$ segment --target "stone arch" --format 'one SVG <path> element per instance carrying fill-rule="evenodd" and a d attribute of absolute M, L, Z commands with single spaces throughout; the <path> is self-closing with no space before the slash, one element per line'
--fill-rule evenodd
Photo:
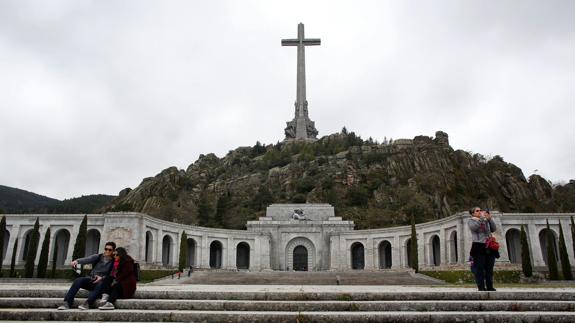
<path fill-rule="evenodd" d="M 379 244 L 378 248 L 379 260 L 379 268 L 382 269 L 387 269 L 392 267 L 392 247 L 390 242 L 386 240 L 384 240 Z"/>
<path fill-rule="evenodd" d="M 210 268 L 218 269 L 222 267 L 222 262 L 223 246 L 221 242 L 217 240 L 214 240 L 210 245 L 210 257 L 209 262 Z"/>
<path fill-rule="evenodd" d="M 62 267 L 67 265 L 66 261 L 68 257 L 68 253 L 70 241 L 70 232 L 66 229 L 59 229 L 54 236 L 54 248 L 55 248 L 53 252 L 56 252 L 56 267 Z"/>
<path fill-rule="evenodd" d="M 244 242 L 240 242 L 236 247 L 236 265 L 237 269 L 249 269 L 250 265 L 250 247 L 248 243 Z"/>
<path fill-rule="evenodd" d="M 3 249 L 1 254 L 0 263 L 4 261 L 8 249 L 8 245 L 10 240 L 10 230 L 9 232 L 6 228 L 4 234 L 4 240 Z"/>
<path fill-rule="evenodd" d="M 451 232 L 449 240 L 449 247 L 450 245 L 449 252 L 449 262 L 453 264 L 454 263 L 458 263 L 459 259 L 458 258 L 458 235 L 456 230 L 455 230 Z"/>
<path fill-rule="evenodd" d="M 314 244 L 308 239 L 304 237 L 296 237 L 289 241 L 286 246 L 286 251 L 285 255 L 286 257 L 285 262 L 288 270 L 294 269 L 293 265 L 294 265 L 293 259 L 295 247 L 301 246 L 305 248 L 307 252 L 307 271 L 315 270 L 315 260 L 316 262 L 315 248 Z M 300 248 L 298 251 L 302 249 Z"/>
<path fill-rule="evenodd" d="M 91 229 L 87 231 L 86 239 L 85 254 L 87 256 L 99 253 L 101 235 L 98 229 Z"/>
<path fill-rule="evenodd" d="M 165 266 L 171 266 L 172 260 L 172 256 L 173 243 L 172 239 L 169 235 L 165 235 L 162 241 L 162 265 Z"/>
<path fill-rule="evenodd" d="M 350 250 L 351 262 L 351 268 L 354 269 L 359 269 L 363 270 L 365 267 L 365 250 L 364 245 L 360 242 L 355 241 L 357 242 L 352 243 Z"/>
<path fill-rule="evenodd" d="M 153 234 L 150 230 L 146 231 L 145 242 L 145 263 L 149 263 L 153 262 L 153 245 L 154 241 Z"/>
<path fill-rule="evenodd" d="M 196 265 L 195 258 L 196 260 L 196 248 L 197 244 L 195 240 L 192 238 L 187 238 L 188 256 L 186 260 L 186 265 L 187 267 L 191 266 L 195 267 Z"/>
<path fill-rule="evenodd" d="M 559 262 L 558 244 L 557 240 L 557 236 L 553 230 L 551 229 L 543 228 L 539 233 L 539 238 L 543 259 L 546 265 L 548 264 L 547 243 L 547 235 L 550 234 L 552 235 L 553 249 L 554 249 L 557 260 Z"/>
<path fill-rule="evenodd" d="M 505 235 L 507 247 L 508 255 L 510 263 L 514 263 L 519 264 L 522 262 L 521 255 L 521 240 L 520 235 L 521 235 L 519 230 L 514 228 L 508 229 Z"/>
<path fill-rule="evenodd" d="M 22 242 L 23 240 L 24 242 L 21 248 L 20 257 L 20 261 L 25 261 L 28 251 L 30 243 L 31 237 L 31 235 L 33 231 L 33 229 L 29 229 L 23 236 Z"/>
<path fill-rule="evenodd" d="M 440 266 L 441 264 L 441 256 L 440 243 L 440 239 L 438 235 L 433 235 L 430 239 L 430 265 L 435 266 Z"/>

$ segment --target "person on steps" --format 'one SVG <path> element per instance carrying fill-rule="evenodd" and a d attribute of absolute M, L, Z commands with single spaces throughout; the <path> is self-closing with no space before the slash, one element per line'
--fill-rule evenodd
<path fill-rule="evenodd" d="M 109 296 L 106 303 L 98 308 L 101 310 L 111 310 L 115 309 L 115 303 L 118 298 L 125 299 L 132 298 L 136 290 L 136 276 L 134 270 L 134 261 L 132 257 L 128 255 L 125 248 L 120 247 L 115 250 L 113 266 L 111 273 L 104 282 L 104 290 L 109 291 Z"/>

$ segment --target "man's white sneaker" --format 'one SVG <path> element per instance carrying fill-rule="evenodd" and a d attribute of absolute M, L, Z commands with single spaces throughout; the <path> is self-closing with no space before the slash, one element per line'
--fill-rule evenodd
<path fill-rule="evenodd" d="M 109 294 L 103 293 L 101 298 L 99 302 L 100 305 L 103 305 L 108 302 Z"/>
<path fill-rule="evenodd" d="M 100 310 L 114 310 L 115 308 L 114 304 L 113 304 L 109 302 L 105 302 L 107 303 L 99 307 Z"/>
<path fill-rule="evenodd" d="M 80 305 L 79 304 L 78 309 L 83 310 L 88 310 L 90 307 L 88 303 L 84 303 Z"/>

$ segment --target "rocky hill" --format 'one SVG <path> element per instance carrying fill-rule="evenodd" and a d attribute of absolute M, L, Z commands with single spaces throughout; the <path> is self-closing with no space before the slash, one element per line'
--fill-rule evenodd
<path fill-rule="evenodd" d="M 124 190 L 104 210 L 144 212 L 159 218 L 182 223 L 229 228 L 243 228 L 246 221 L 264 215 L 266 206 L 272 203 L 329 203 L 335 206 L 336 214 L 350 220 L 354 220 L 358 228 L 373 228 L 407 223 L 412 215 L 420 222 L 448 216 L 476 205 L 508 212 L 556 212 L 575 211 L 575 181 L 554 188 L 548 181 L 537 175 L 531 175 L 527 180 L 519 168 L 497 156 L 491 158 L 451 148 L 447 133 L 439 131 L 432 137 L 424 136 L 381 143 L 363 139 L 344 129 L 341 133 L 324 137 L 314 143 L 297 143 L 262 146 L 258 143 L 252 147 L 239 147 L 220 159 L 213 154 L 202 155 L 184 171 L 171 166 L 154 177 L 145 178 L 137 188 Z"/>

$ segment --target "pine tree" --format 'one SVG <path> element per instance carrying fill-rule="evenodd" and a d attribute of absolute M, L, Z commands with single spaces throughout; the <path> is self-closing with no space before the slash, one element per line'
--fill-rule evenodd
<path fill-rule="evenodd" d="M 55 241 L 53 254 L 52 261 L 52 268 L 51 277 L 54 278 L 55 278 L 56 274 L 57 258 L 58 250 L 58 240 L 56 239 Z"/>
<path fill-rule="evenodd" d="M 0 221 L 0 277 L 2 277 L 2 265 L 4 258 L 4 241 L 6 229 L 6 218 L 4 215 Z"/>
<path fill-rule="evenodd" d="M 87 215 L 85 215 L 80 225 L 76 240 L 74 246 L 72 257 L 73 261 L 74 260 L 85 257 L 86 242 L 87 236 Z"/>
<path fill-rule="evenodd" d="M 15 268 L 16 256 L 18 245 L 18 238 L 16 238 L 15 241 L 13 248 L 12 256 L 11 260 L 11 264 L 9 277 L 15 277 Z"/>
<path fill-rule="evenodd" d="M 553 234 L 550 228 L 548 220 L 546 221 L 547 227 L 547 259 L 548 259 L 547 263 L 549 271 L 549 280 L 559 280 L 558 267 L 557 263 L 557 259 L 554 247 L 555 243 Z"/>
<path fill-rule="evenodd" d="M 415 270 L 416 274 L 419 270 L 418 265 L 418 254 L 417 235 L 415 225 L 415 219 L 413 215 L 411 218 L 411 238 L 410 251 L 411 267 Z"/>
<path fill-rule="evenodd" d="M 560 260 L 562 268 L 563 278 L 565 280 L 573 280 L 573 276 L 570 263 L 568 254 L 561 222 L 559 222 L 560 235 L 559 240 L 559 252 Z"/>
<path fill-rule="evenodd" d="M 529 246 L 526 233 L 522 224 L 521 229 L 521 246 L 522 266 L 522 270 L 525 277 L 531 277 L 533 272 L 532 270 L 532 266 L 530 254 Z"/>
<path fill-rule="evenodd" d="M 46 231 L 42 246 L 38 265 L 37 270 L 37 277 L 40 278 L 45 278 L 46 276 L 48 261 L 49 247 L 51 232 L 50 227 L 48 227 L 47 231 Z"/>
<path fill-rule="evenodd" d="M 35 261 L 38 249 L 39 243 L 39 218 L 37 218 L 32 231 L 28 246 L 26 258 L 25 269 L 25 278 L 32 278 L 34 273 L 35 265 Z"/>
<path fill-rule="evenodd" d="M 179 261 L 178 270 L 179 272 L 183 272 L 183 271 L 186 266 L 186 261 L 188 257 L 188 249 L 187 238 L 187 234 L 183 230 L 181 237 L 180 246 Z"/>

